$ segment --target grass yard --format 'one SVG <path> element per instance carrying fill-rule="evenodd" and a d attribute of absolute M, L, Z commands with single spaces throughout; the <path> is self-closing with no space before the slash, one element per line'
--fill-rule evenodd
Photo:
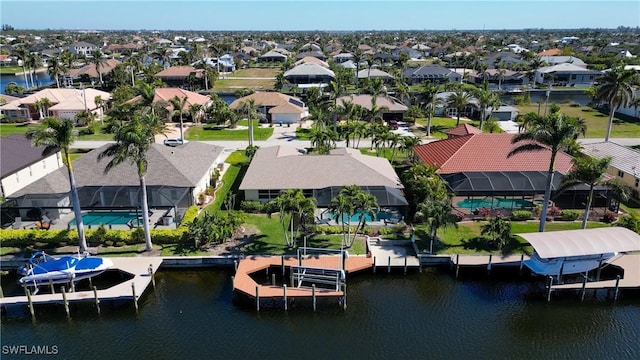
<path fill-rule="evenodd" d="M 106 133 L 104 129 L 106 129 L 106 125 L 99 123 L 101 122 L 96 122 L 93 126 L 95 133 L 93 134 L 81 135 L 79 134 L 75 140 L 84 141 L 106 141 L 113 140 L 113 134 Z M 84 128 L 77 128 L 78 132 Z"/>
<path fill-rule="evenodd" d="M 586 138 L 604 138 L 608 122 L 608 115 L 600 112 L 597 110 L 587 106 L 580 106 L 576 107 L 568 104 L 558 104 L 560 107 L 560 112 L 569 116 L 578 117 L 585 119 L 587 126 Z M 623 137 L 625 138 L 640 137 L 640 121 L 626 121 L 615 117 L 611 135 L 613 137 Z M 519 110 L 519 114 L 525 114 L 529 112 L 533 112 L 537 113 L 538 109 L 538 105 L 533 103 L 528 105 L 515 105 Z M 544 112 L 544 104 L 541 111 Z"/>
<path fill-rule="evenodd" d="M 13 75 L 20 72 L 23 72 L 23 68 L 20 66 L 3 66 L 1 67 L 0 68 L 0 74 L 3 75 Z"/>
<path fill-rule="evenodd" d="M 206 128 L 200 124 L 196 126 L 191 126 L 186 132 L 185 137 L 187 140 L 198 141 L 234 140 L 248 140 L 248 129 L 242 129 L 235 130 L 225 129 L 220 129 Z M 260 127 L 259 122 L 254 119 L 254 140 L 258 141 L 261 140 L 266 140 L 273 135 L 273 128 L 269 127 Z M 243 126 L 247 126 L 247 120 L 240 120 L 237 125 Z"/>
<path fill-rule="evenodd" d="M 29 129 L 34 128 L 43 128 L 43 125 L 37 125 L 26 123 L 22 124 L 0 124 L 0 136 L 2 137 L 9 136 L 15 134 L 25 134 Z"/>
<path fill-rule="evenodd" d="M 255 234 L 249 243 L 240 250 L 247 255 L 258 254 L 272 254 L 276 255 L 287 254 L 295 254 L 297 250 L 288 248 L 285 243 L 284 234 L 278 215 L 274 214 L 270 219 L 267 215 L 259 214 L 248 214 L 247 223 L 243 226 Z M 307 240 L 307 247 L 313 247 L 335 249 L 340 249 L 340 245 L 342 240 L 342 235 L 324 235 L 319 234 L 311 236 Z M 350 254 L 365 254 L 365 246 L 363 241 L 356 241 L 351 249 L 348 250 Z M 301 240 L 297 245 L 300 246 L 304 245 Z"/>
<path fill-rule="evenodd" d="M 433 117 L 431 127 L 431 136 L 436 138 L 440 138 L 442 139 L 447 138 L 446 132 L 451 129 L 456 127 L 457 119 L 453 118 L 441 117 Z M 428 122 L 428 118 L 416 118 L 416 124 L 413 129 L 419 135 L 426 136 L 426 127 Z M 478 127 L 479 123 L 476 121 L 470 121 L 461 119 L 459 124 L 469 124 Z"/>
<path fill-rule="evenodd" d="M 297 127 L 296 130 L 296 136 L 298 139 L 299 140 L 310 140 L 311 129 L 307 128 Z"/>
<path fill-rule="evenodd" d="M 249 163 L 249 158 L 245 155 L 244 150 L 238 150 L 229 155 L 225 162 L 228 167 L 223 176 L 221 187 L 216 190 L 214 200 L 205 209 L 206 212 L 215 212 L 220 210 L 226 196 L 231 191 L 236 194 L 241 181 L 245 171 Z M 236 200 L 239 202 L 240 198 Z"/>
<path fill-rule="evenodd" d="M 250 79 L 224 79 L 216 80 L 215 85 L 212 90 L 214 92 L 234 92 L 240 89 L 248 88 L 256 90 L 269 90 L 273 89 L 275 80 L 271 79 L 252 78 Z"/>
<path fill-rule="evenodd" d="M 458 228 L 451 227 L 438 230 L 438 238 L 439 242 L 434 246 L 434 252 L 441 254 L 488 254 L 492 253 L 497 254 L 521 253 L 522 252 L 531 253 L 531 247 L 520 237 L 512 236 L 511 241 L 502 251 L 494 250 L 488 247 L 485 239 L 480 233 L 483 222 L 467 222 L 459 224 Z M 545 231 L 554 231 L 580 229 L 581 225 L 580 222 L 546 222 Z M 512 222 L 512 234 L 536 232 L 538 231 L 539 222 Z M 417 244 L 421 251 L 429 249 L 430 243 L 426 234 L 426 228 L 422 224 L 416 227 L 416 236 L 420 239 Z M 597 222 L 588 222 L 588 228 L 607 227 L 611 225 Z"/>
<path fill-rule="evenodd" d="M 396 148 L 394 154 L 393 163 L 401 163 L 407 158 L 407 154 Z M 393 153 L 391 149 L 387 148 L 381 150 L 380 157 L 383 157 L 390 161 Z M 373 156 L 377 156 L 375 148 L 371 151 L 368 147 L 366 148 L 359 148 L 360 152 L 365 155 Z"/>
<path fill-rule="evenodd" d="M 232 73 L 227 76 L 229 78 L 243 77 L 258 78 L 275 78 L 280 71 L 280 67 L 275 67 L 273 68 L 249 68 L 239 69 Z"/>

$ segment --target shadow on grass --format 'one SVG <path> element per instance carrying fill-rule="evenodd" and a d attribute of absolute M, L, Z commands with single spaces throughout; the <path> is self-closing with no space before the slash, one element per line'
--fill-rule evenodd
<path fill-rule="evenodd" d="M 268 237 L 265 235 L 254 235 L 249 236 L 248 242 L 237 247 L 233 249 L 248 255 L 271 254 L 277 255 L 293 253 L 293 251 L 290 251 L 284 242 L 284 240 L 282 244 L 275 244 L 262 240 Z"/>

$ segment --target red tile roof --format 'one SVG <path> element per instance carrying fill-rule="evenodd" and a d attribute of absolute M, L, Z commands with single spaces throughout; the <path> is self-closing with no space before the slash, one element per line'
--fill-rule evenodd
<path fill-rule="evenodd" d="M 547 49 L 537 54 L 540 56 L 553 56 L 562 55 L 562 50 L 558 48 L 553 48 L 551 49 Z"/>
<path fill-rule="evenodd" d="M 187 78 L 190 74 L 194 73 L 196 77 L 203 77 L 203 70 L 190 66 L 172 66 L 155 74 L 155 77 L 170 78 Z"/>
<path fill-rule="evenodd" d="M 500 134 L 481 133 L 472 134 L 445 139 L 414 147 L 414 153 L 426 164 L 438 167 L 438 173 L 446 174 L 460 172 L 499 171 L 548 171 L 550 156 L 550 150 L 520 153 L 508 158 L 508 153 L 518 145 L 510 143 L 515 134 Z M 572 167 L 571 156 L 560 151 L 556 156 L 555 170 L 566 174 Z"/>
<path fill-rule="evenodd" d="M 446 132 L 449 138 L 457 136 L 465 136 L 463 135 L 482 133 L 482 131 L 469 124 L 462 124 Z"/>

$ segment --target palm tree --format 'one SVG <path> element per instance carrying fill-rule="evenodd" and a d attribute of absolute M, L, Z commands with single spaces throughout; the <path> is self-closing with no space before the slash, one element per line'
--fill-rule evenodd
<path fill-rule="evenodd" d="M 426 114 L 428 119 L 427 124 L 427 137 L 431 136 L 431 127 L 433 115 L 435 114 L 436 108 L 441 102 L 441 99 L 437 97 L 438 90 L 438 86 L 430 82 L 424 82 L 420 95 L 422 107 L 424 108 Z"/>
<path fill-rule="evenodd" d="M 151 148 L 155 141 L 155 135 L 164 133 L 166 129 L 164 123 L 156 116 L 152 114 L 147 114 L 140 116 L 136 114 L 130 121 L 121 126 L 117 127 L 114 136 L 115 143 L 111 145 L 97 156 L 99 161 L 105 158 L 110 158 L 104 170 L 105 174 L 122 163 L 127 162 L 136 167 L 141 193 L 141 200 L 140 198 L 143 228 L 145 235 L 145 249 L 148 251 L 152 250 L 152 245 L 149 227 L 149 215 L 146 184 L 145 176 L 147 172 L 149 163 L 147 156 L 147 152 Z"/>
<path fill-rule="evenodd" d="M 344 194 L 339 194 L 331 200 L 330 204 L 328 209 L 335 215 L 335 219 L 336 223 L 340 224 L 342 228 L 342 232 L 343 236 L 341 245 L 341 249 L 346 245 L 351 236 L 351 228 L 349 225 L 350 220 L 355 212 L 354 204 L 352 201 L 352 199 Z M 348 225 L 348 229 L 346 232 L 345 229 Z"/>
<path fill-rule="evenodd" d="M 626 196 L 626 189 L 615 179 L 606 180 L 605 176 L 611 162 L 611 157 L 606 157 L 599 159 L 588 157 L 581 158 L 577 157 L 573 159 L 574 166 L 571 171 L 564 176 L 562 182 L 562 190 L 571 186 L 583 183 L 589 185 L 589 192 L 587 197 L 586 206 L 582 222 L 582 229 L 586 228 L 588 218 L 593 198 L 594 187 L 598 185 L 613 188 L 617 194 L 621 194 L 624 199 Z"/>
<path fill-rule="evenodd" d="M 471 94 L 460 89 L 455 90 L 447 99 L 447 107 L 451 108 L 455 108 L 457 111 L 457 119 L 456 126 L 459 126 L 460 122 L 460 117 L 461 113 L 464 109 L 466 107 L 471 104 L 471 100 L 472 98 Z"/>
<path fill-rule="evenodd" d="M 200 121 L 202 115 L 203 109 L 203 105 L 199 104 L 196 103 L 191 105 L 188 111 L 194 124 L 198 124 Z"/>
<path fill-rule="evenodd" d="M 479 89 L 474 93 L 478 103 L 478 107 L 480 107 L 481 111 L 481 116 L 479 125 L 479 129 L 482 131 L 484 121 L 487 119 L 486 111 L 490 108 L 492 110 L 498 109 L 500 105 L 500 100 L 498 96 L 494 93 L 483 89 Z"/>
<path fill-rule="evenodd" d="M 600 85 L 597 90 L 596 95 L 598 100 L 607 102 L 609 106 L 609 121 L 605 137 L 605 142 L 609 141 L 615 113 L 618 108 L 628 106 L 633 97 L 633 88 L 636 78 L 636 74 L 634 70 L 626 70 L 622 67 L 613 68 L 600 78 Z"/>
<path fill-rule="evenodd" d="M 297 236 L 302 225 L 307 216 L 313 215 L 315 208 L 315 199 L 311 197 L 305 197 L 302 189 L 289 189 L 281 191 L 277 198 L 273 200 L 275 206 L 278 210 L 281 224 L 285 237 L 286 244 L 290 247 L 294 247 Z M 289 221 L 288 225 L 286 219 L 288 215 Z"/>
<path fill-rule="evenodd" d="M 418 205 L 418 211 L 427 222 L 429 230 L 430 242 L 430 253 L 433 254 L 433 244 L 437 237 L 437 233 L 438 229 L 452 225 L 457 227 L 457 219 L 452 212 L 451 202 L 448 198 L 444 199 L 432 198 L 428 198 Z"/>
<path fill-rule="evenodd" d="M 173 107 L 172 116 L 177 115 L 179 116 L 180 130 L 180 139 L 184 141 L 183 130 L 183 115 L 185 112 L 185 107 L 187 100 L 186 96 L 181 98 L 176 95 L 172 98 L 168 100 Z"/>
<path fill-rule="evenodd" d="M 500 249 L 501 249 L 506 245 L 509 240 L 511 236 L 511 223 L 507 220 L 501 216 L 497 216 L 492 218 L 486 223 L 481 226 L 481 235 L 488 235 L 493 243 Z"/>
<path fill-rule="evenodd" d="M 258 117 L 258 105 L 256 104 L 254 99 L 250 99 L 242 102 L 240 106 L 237 110 L 240 114 L 247 113 L 248 127 L 248 138 L 249 146 L 253 146 L 254 137 L 253 134 L 253 119 Z"/>
<path fill-rule="evenodd" d="M 420 144 L 420 140 L 418 137 L 412 136 L 405 136 L 401 138 L 400 149 L 400 150 L 406 154 L 410 154 L 414 147 Z"/>
<path fill-rule="evenodd" d="M 140 99 L 138 103 L 144 113 L 147 109 L 151 111 L 152 114 L 155 114 L 154 104 L 155 94 L 155 88 L 151 85 L 145 82 L 140 82 L 134 89 L 134 93 L 140 96 Z"/>
<path fill-rule="evenodd" d="M 82 215 L 72 163 L 70 155 L 70 148 L 74 141 L 74 129 L 73 120 L 69 119 L 44 118 L 43 122 L 44 128 L 39 129 L 33 128 L 27 131 L 26 137 L 31 140 L 34 146 L 44 146 L 43 155 L 50 155 L 58 151 L 62 151 L 63 162 L 67 168 L 69 179 L 71 198 L 79 241 L 80 252 L 86 252 L 87 246 L 84 231 Z"/>
<path fill-rule="evenodd" d="M 42 62 L 41 56 L 36 53 L 32 53 L 27 56 L 27 65 L 31 70 L 30 76 L 31 78 L 31 83 L 33 87 L 36 87 L 36 83 L 34 80 L 34 76 L 37 80 L 36 70 L 37 71 Z"/>
<path fill-rule="evenodd" d="M 22 47 L 19 47 L 13 50 L 13 51 L 16 56 L 21 60 L 22 60 L 22 65 L 23 73 L 25 80 L 25 84 L 26 88 L 29 88 L 29 83 L 27 75 L 27 70 L 26 70 L 29 53 L 29 52 L 26 48 Z"/>
<path fill-rule="evenodd" d="M 525 152 L 550 150 L 551 153 L 544 198 L 540 220 L 539 232 L 543 232 L 545 227 L 547 210 L 550 201 L 556 156 L 559 152 L 580 135 L 584 135 L 586 131 L 586 127 L 583 123 L 579 123 L 574 119 L 559 113 L 552 113 L 547 116 L 533 118 L 530 130 L 515 135 L 512 140 L 512 144 L 520 144 L 509 152 L 508 157 Z"/>
<path fill-rule="evenodd" d="M 99 77 L 100 84 L 102 85 L 103 83 L 102 73 L 101 69 L 106 63 L 105 59 L 103 59 L 103 54 L 100 49 L 92 51 L 92 63 L 94 64 Z"/>
<path fill-rule="evenodd" d="M 66 70 L 63 63 L 62 62 L 59 58 L 55 56 L 48 60 L 48 66 L 47 71 L 50 77 L 50 78 L 55 79 L 57 87 L 58 88 L 60 88 L 60 84 L 59 77 L 66 72 Z"/>

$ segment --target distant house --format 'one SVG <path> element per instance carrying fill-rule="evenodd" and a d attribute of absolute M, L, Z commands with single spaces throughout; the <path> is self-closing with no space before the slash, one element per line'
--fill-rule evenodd
<path fill-rule="evenodd" d="M 529 80 L 526 74 L 510 70 L 506 70 L 506 68 L 502 74 L 499 69 L 488 69 L 481 73 L 475 73 L 470 75 L 469 78 L 470 82 L 477 84 L 481 84 L 486 81 L 492 89 L 498 89 L 499 86 L 501 90 L 515 89 L 528 84 Z"/>
<path fill-rule="evenodd" d="M 399 59 L 400 54 L 405 53 L 406 53 L 409 59 L 414 60 L 422 59 L 424 54 L 420 51 L 412 48 L 408 46 L 402 46 L 404 47 L 397 48 L 392 51 L 392 55 L 397 56 L 398 56 Z"/>
<path fill-rule="evenodd" d="M 561 64 L 539 68 L 534 74 L 536 82 L 548 84 L 549 82 L 556 86 L 572 86 L 579 85 L 590 86 L 594 84 L 596 78 L 602 74 L 602 71 L 590 70 L 580 66 L 568 63 L 561 63 Z"/>
<path fill-rule="evenodd" d="M 538 56 L 557 56 L 562 55 L 562 49 L 556 48 L 551 48 L 553 49 L 548 49 L 540 52 L 539 51 Z"/>
<path fill-rule="evenodd" d="M 252 100 L 258 106 L 258 110 L 264 115 L 266 122 L 274 124 L 285 123 L 296 123 L 309 115 L 307 106 L 298 98 L 275 92 L 256 92 L 252 94 L 235 100 L 230 104 L 230 108 L 235 110 L 242 106 L 243 103 Z"/>
<path fill-rule="evenodd" d="M 70 69 L 63 77 L 71 80 L 75 80 L 82 79 L 84 76 L 94 82 L 98 82 L 100 77 L 95 64 L 90 62 L 79 68 L 75 69 Z M 105 59 L 103 63 L 100 66 L 100 71 L 104 80 L 104 76 L 112 71 L 117 65 L 121 64 L 121 62 L 115 59 Z"/>
<path fill-rule="evenodd" d="M 287 56 L 275 51 L 270 51 L 258 57 L 257 61 L 258 63 L 273 62 L 284 62 L 287 60 Z"/>
<path fill-rule="evenodd" d="M 436 116 L 456 117 L 458 113 L 457 109 L 452 107 L 448 107 L 447 104 L 449 97 L 454 93 L 450 91 L 448 92 L 440 92 L 436 94 L 437 98 L 440 99 L 439 103 L 436 107 L 435 112 Z M 472 96 L 468 105 L 461 110 L 461 116 L 465 116 L 472 117 L 476 113 L 477 109 L 477 100 Z"/>
<path fill-rule="evenodd" d="M 510 52 L 499 52 L 487 56 L 486 60 L 484 61 L 487 65 L 487 69 L 493 69 L 499 66 L 497 64 L 503 64 L 500 66 L 512 67 L 528 65 L 527 61 L 521 60 L 520 55 Z"/>
<path fill-rule="evenodd" d="M 97 50 L 100 48 L 98 46 L 87 42 L 78 42 L 71 44 L 69 47 L 69 51 L 70 51 L 74 54 L 86 56 L 90 56 L 91 55 L 93 51 Z"/>
<path fill-rule="evenodd" d="M 434 83 L 455 82 L 460 82 L 462 77 L 461 75 L 449 69 L 439 65 L 424 65 L 416 68 L 410 68 L 404 71 L 402 75 L 410 84 L 416 84 L 425 81 L 430 81 Z"/>
<path fill-rule="evenodd" d="M 53 88 L 41 90 L 24 98 L 12 101 L 0 107 L 1 112 L 9 119 L 16 120 L 37 120 L 42 117 L 51 116 L 60 119 L 74 119 L 76 114 L 82 111 L 87 110 L 92 112 L 100 118 L 103 114 L 103 108 L 97 104 L 95 100 L 98 96 L 105 102 L 111 100 L 111 94 L 106 92 L 89 88 L 81 90 L 77 89 L 58 89 Z M 35 103 L 46 98 L 52 105 L 47 109 L 38 109 Z"/>
<path fill-rule="evenodd" d="M 303 52 L 299 52 L 296 56 L 296 60 L 298 60 L 302 59 L 306 57 L 314 57 L 324 61 L 328 58 L 321 52 L 319 51 L 301 51 Z"/>
<path fill-rule="evenodd" d="M 618 179 L 627 186 L 640 192 L 640 152 L 626 147 L 613 142 L 599 142 L 601 143 L 582 144 L 582 152 L 587 155 L 597 159 L 601 159 L 608 156 L 611 157 L 611 163 L 607 171 L 608 174 Z"/>
<path fill-rule="evenodd" d="M 174 208 L 179 220 L 188 207 L 198 203 L 198 196 L 212 184 L 211 175 L 221 161 L 222 147 L 207 144 L 200 142 L 189 142 L 181 146 L 170 147 L 154 143 L 147 153 L 148 165 L 146 179 L 149 207 Z M 74 174 L 78 188 L 78 194 L 81 207 L 86 208 L 115 207 L 130 208 L 139 207 L 140 189 L 136 166 L 128 162 L 124 162 L 105 174 L 104 169 L 109 159 L 98 160 L 98 154 L 106 149 L 107 144 L 88 153 L 74 161 Z M 65 169 L 59 169 L 21 189 L 10 197 L 21 207 L 70 207 L 66 209 L 48 209 L 52 219 L 58 217 L 60 213 L 69 212 L 71 206 L 68 173 Z"/>
<path fill-rule="evenodd" d="M 402 121 L 407 110 L 408 110 L 407 106 L 396 99 L 388 96 L 377 96 L 375 99 L 376 106 L 382 109 L 382 116 L 384 121 L 389 121 L 393 120 L 398 121 Z M 336 101 L 339 106 L 344 101 L 349 101 L 356 105 L 358 105 L 368 110 L 372 110 L 373 96 L 368 94 L 356 94 L 339 97 Z"/>
<path fill-rule="evenodd" d="M 353 61 L 354 59 L 354 55 L 350 53 L 340 53 L 334 56 L 333 55 L 334 62 L 338 63 L 339 64 L 343 63 L 347 61 Z"/>
<path fill-rule="evenodd" d="M 142 49 L 144 47 L 143 46 L 139 44 L 129 43 L 127 44 L 110 44 L 106 45 L 103 49 L 104 51 L 117 53 L 136 52 Z"/>
<path fill-rule="evenodd" d="M 266 202 L 277 197 L 281 190 L 292 189 L 302 189 L 304 194 L 316 198 L 316 205 L 320 208 L 327 208 L 333 199 L 343 187 L 356 184 L 366 192 L 375 196 L 379 205 L 386 208 L 396 208 L 403 209 L 407 204 L 403 191 L 403 185 L 387 159 L 363 155 L 358 149 L 344 148 L 334 149 L 327 155 L 303 155 L 296 148 L 284 146 L 260 148 L 254 156 L 248 169 L 240 185 L 239 190 L 243 191 L 246 200 L 256 200 L 262 202 Z"/>
<path fill-rule="evenodd" d="M 330 65 L 326 62 L 315 57 L 305 57 L 293 63 L 295 67 L 296 66 L 306 63 L 312 63 L 318 65 L 319 65 L 328 69 Z"/>
<path fill-rule="evenodd" d="M 390 74 L 386 72 L 376 68 L 371 68 L 373 69 L 364 69 L 360 70 L 357 74 L 358 79 L 364 79 L 368 78 L 373 80 L 374 79 L 378 79 L 378 78 L 382 79 L 386 81 L 390 81 L 394 80 L 394 77 Z"/>
<path fill-rule="evenodd" d="M 327 84 L 335 78 L 334 72 L 322 66 L 313 63 L 307 62 L 294 67 L 294 68 L 287 70 L 284 74 L 284 78 L 292 84 Z"/>
<path fill-rule="evenodd" d="M 64 166 L 62 160 L 60 151 L 54 153 L 46 156 L 42 154 L 44 147 L 33 147 L 31 140 L 29 140 L 23 135 L 15 134 L 0 139 L 0 195 L 5 198 L 10 196 L 30 184 L 52 172 Z"/>
<path fill-rule="evenodd" d="M 212 102 L 209 97 L 190 91 L 179 88 L 154 88 L 154 94 L 153 103 L 160 103 L 164 105 L 169 114 L 174 110 L 170 102 L 176 96 L 181 99 L 185 98 L 187 99 L 183 110 L 188 113 L 192 106 L 197 104 L 202 106 L 204 111 Z M 129 103 L 133 103 L 138 102 L 142 97 L 139 95 L 126 102 Z M 187 114 L 186 117 L 190 118 L 191 114 Z"/>
<path fill-rule="evenodd" d="M 561 64 L 567 63 L 578 67 L 587 68 L 587 64 L 579 58 L 571 56 L 540 56 L 540 59 L 547 63 L 551 66 Z"/>
<path fill-rule="evenodd" d="M 204 82 L 204 70 L 196 68 L 192 66 L 173 66 L 156 73 L 155 77 L 163 81 L 169 86 L 177 87 L 184 86 L 188 84 L 188 77 L 192 76 L 200 82 Z"/>

